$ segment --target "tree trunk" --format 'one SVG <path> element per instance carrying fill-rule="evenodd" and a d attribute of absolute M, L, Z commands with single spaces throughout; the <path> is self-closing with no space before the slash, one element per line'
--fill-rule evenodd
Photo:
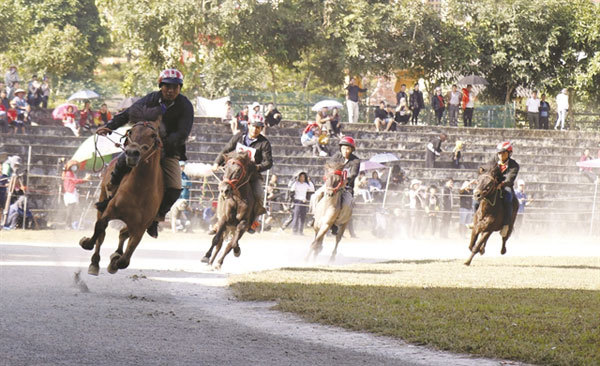
<path fill-rule="evenodd" d="M 515 89 L 514 86 L 510 85 L 508 85 L 507 88 L 505 100 L 505 105 L 508 105 L 510 102 L 510 98 L 513 90 Z"/>

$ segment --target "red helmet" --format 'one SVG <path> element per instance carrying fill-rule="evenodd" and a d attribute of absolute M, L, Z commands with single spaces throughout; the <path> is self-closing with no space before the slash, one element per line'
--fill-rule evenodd
<path fill-rule="evenodd" d="M 512 145 L 510 141 L 506 141 L 498 144 L 496 149 L 497 151 L 497 153 L 508 152 L 512 155 L 513 149 Z"/>
<path fill-rule="evenodd" d="M 344 146 L 343 145 L 352 147 L 353 149 L 357 149 L 356 148 L 355 140 L 350 136 L 343 136 L 340 141 L 339 144 L 340 146 Z"/>
<path fill-rule="evenodd" d="M 164 83 L 165 84 L 176 84 L 183 85 L 183 75 L 179 70 L 175 69 L 164 69 L 160 74 L 158 81 L 159 87 Z"/>

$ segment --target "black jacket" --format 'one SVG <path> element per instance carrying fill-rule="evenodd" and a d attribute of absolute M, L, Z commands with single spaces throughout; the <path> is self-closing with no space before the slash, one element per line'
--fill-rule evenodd
<path fill-rule="evenodd" d="M 432 98 L 431 102 L 433 110 L 435 110 L 444 109 L 445 107 L 444 100 L 442 96 L 441 95 L 439 96 L 443 99 L 440 101 L 440 98 L 439 100 L 438 95 L 434 95 Z"/>
<path fill-rule="evenodd" d="M 332 161 L 338 163 L 344 163 L 344 170 L 347 170 L 347 175 L 346 190 L 353 192 L 354 182 L 359 173 L 360 165 L 360 160 L 357 156 L 352 153 L 346 163 L 345 159 L 340 151 L 330 158 Z"/>
<path fill-rule="evenodd" d="M 504 185 L 510 187 L 514 187 L 514 183 L 518 174 L 520 168 L 517 162 L 511 158 L 509 158 L 506 165 L 506 169 L 502 172 Z M 498 159 L 494 159 L 490 161 L 490 166 L 493 167 L 497 165 L 500 166 L 498 163 Z"/>
<path fill-rule="evenodd" d="M 385 108 L 383 108 L 377 107 L 374 112 L 375 118 L 380 118 L 378 119 L 385 120 L 387 117 L 388 119 L 388 114 Z"/>
<path fill-rule="evenodd" d="M 399 91 L 396 95 L 397 106 L 398 104 L 399 106 L 401 98 L 405 98 L 405 99 L 408 105 L 409 99 L 405 91 Z"/>
<path fill-rule="evenodd" d="M 259 173 L 260 173 L 269 169 L 273 166 L 272 151 L 270 142 L 262 135 L 259 135 L 255 141 L 251 143 L 249 147 L 256 149 L 254 159 Z M 215 160 L 215 163 L 219 165 L 223 165 L 225 161 L 225 154 L 235 150 L 238 143 L 242 145 L 247 146 L 244 142 L 246 134 L 241 132 L 233 136 Z"/>
<path fill-rule="evenodd" d="M 423 94 L 421 91 L 413 90 L 414 91 L 410 94 L 410 98 L 409 105 L 411 109 L 419 108 L 420 109 L 424 108 L 424 105 Z"/>
<path fill-rule="evenodd" d="M 279 124 L 282 118 L 281 112 L 279 112 L 275 107 L 273 110 L 265 114 L 265 123 L 269 126 L 271 127 L 276 125 Z M 279 114 L 278 118 L 274 118 L 274 114 Z"/>
<path fill-rule="evenodd" d="M 166 137 L 163 142 L 166 157 L 177 157 L 183 161 L 187 160 L 185 143 L 191 131 L 193 123 L 194 112 L 192 104 L 185 95 L 179 94 L 172 104 L 168 105 L 161 118 L 166 129 Z M 161 91 L 150 93 L 141 99 L 137 101 L 134 105 L 150 108 L 161 106 Z M 105 126 L 114 130 L 124 125 L 130 121 L 129 111 L 131 107 L 124 111 L 115 115 L 113 119 Z"/>

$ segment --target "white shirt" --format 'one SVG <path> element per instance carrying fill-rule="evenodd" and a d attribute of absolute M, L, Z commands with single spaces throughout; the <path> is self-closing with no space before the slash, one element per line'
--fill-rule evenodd
<path fill-rule="evenodd" d="M 450 95 L 450 99 L 449 104 L 454 105 L 459 105 L 460 101 L 461 92 L 457 91 L 455 92 L 451 92 Z"/>
<path fill-rule="evenodd" d="M 539 112 L 540 102 L 540 100 L 536 98 L 529 98 L 526 103 L 527 108 L 528 112 L 537 113 Z"/>
<path fill-rule="evenodd" d="M 562 110 L 568 110 L 569 104 L 568 99 L 568 95 L 567 95 L 563 93 L 559 93 L 556 98 L 557 106 L 557 110 L 561 111 Z"/>
<path fill-rule="evenodd" d="M 294 192 L 294 198 L 295 200 L 299 200 L 305 202 L 307 201 L 307 193 L 310 192 L 314 192 L 314 186 L 312 182 L 303 182 L 303 183 L 296 181 L 292 186 L 291 188 Z"/>
<path fill-rule="evenodd" d="M 469 93 L 469 100 L 467 104 L 466 103 L 466 108 L 474 108 L 475 97 L 478 95 L 473 91 L 472 91 L 470 92 Z"/>

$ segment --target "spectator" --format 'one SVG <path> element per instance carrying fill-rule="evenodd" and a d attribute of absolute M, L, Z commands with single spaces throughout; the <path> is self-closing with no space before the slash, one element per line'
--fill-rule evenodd
<path fill-rule="evenodd" d="M 218 207 L 218 203 L 217 201 L 213 201 L 210 206 L 204 209 L 202 215 L 203 222 L 205 227 L 209 231 L 213 230 L 213 226 L 216 222 L 216 212 Z"/>
<path fill-rule="evenodd" d="M 445 108 L 445 102 L 443 97 L 442 96 L 442 91 L 441 87 L 436 87 L 434 95 L 432 98 L 431 104 L 436 116 L 437 125 L 441 125 L 443 123 L 441 122 Z"/>
<path fill-rule="evenodd" d="M 107 107 L 106 103 L 103 103 L 100 108 L 94 115 L 94 125 L 97 127 L 106 125 L 112 118 L 112 116 L 110 112 Z"/>
<path fill-rule="evenodd" d="M 372 177 L 368 179 L 368 189 L 371 194 L 372 197 L 375 197 L 379 195 L 383 192 L 383 185 L 381 181 L 377 172 L 378 171 L 373 171 L 372 173 Z"/>
<path fill-rule="evenodd" d="M 472 123 L 474 108 L 474 104 L 477 98 L 477 94 L 473 91 L 473 87 L 469 84 L 467 87 L 462 89 L 462 100 L 463 118 L 463 122 L 465 127 L 472 127 L 473 123 Z"/>
<path fill-rule="evenodd" d="M 315 123 L 318 125 L 320 129 L 322 129 L 326 128 L 326 123 L 330 122 L 330 118 L 328 114 L 328 109 L 327 107 L 323 107 L 320 111 L 317 112 L 315 119 Z"/>
<path fill-rule="evenodd" d="M 79 203 L 79 193 L 76 186 L 90 181 L 90 175 L 88 174 L 82 179 L 77 179 L 75 173 L 78 169 L 77 161 L 70 160 L 65 166 L 62 175 L 64 193 L 63 198 L 66 209 L 65 224 L 65 228 L 74 228 L 72 216 L 74 211 Z"/>
<path fill-rule="evenodd" d="M 357 123 L 359 114 L 359 92 L 365 92 L 368 90 L 365 88 L 361 88 L 357 85 L 357 81 L 355 77 L 352 77 L 349 84 L 346 88 L 346 100 L 348 112 L 349 123 Z"/>
<path fill-rule="evenodd" d="M 7 88 L 8 96 L 9 100 L 13 100 L 16 95 L 15 94 L 16 90 L 17 90 L 21 89 L 20 84 L 18 81 L 15 81 L 12 88 Z"/>
<path fill-rule="evenodd" d="M 11 100 L 10 103 L 10 107 L 7 112 L 7 120 L 8 124 L 12 129 L 12 134 L 18 133 L 24 133 L 24 121 L 19 118 L 19 112 L 18 114 L 17 104 L 15 100 Z"/>
<path fill-rule="evenodd" d="M 11 177 L 16 174 L 18 174 L 21 164 L 21 159 L 18 155 L 9 156 L 2 164 L 0 174 L 0 219 L 2 219 L 8 193 L 8 188 L 10 184 Z"/>
<path fill-rule="evenodd" d="M 230 125 L 232 132 L 234 135 L 240 132 L 247 133 L 248 129 L 249 113 L 249 108 L 246 104 L 242 109 L 236 116 L 236 118 L 231 120 L 231 125 Z"/>
<path fill-rule="evenodd" d="M 326 127 L 330 137 L 337 136 L 341 138 L 343 135 L 341 131 L 339 110 L 335 106 L 332 110 L 332 114 L 330 115 L 329 120 L 326 124 Z"/>
<path fill-rule="evenodd" d="M 409 237 L 414 238 L 419 235 L 421 213 L 420 212 L 423 208 L 423 204 L 421 196 L 419 194 L 421 183 L 419 180 L 413 179 L 410 186 L 409 190 L 407 193 L 408 197 L 409 219 L 409 229 L 408 231 Z"/>
<path fill-rule="evenodd" d="M 12 89 L 16 87 L 14 83 L 18 83 L 21 80 L 17 71 L 17 67 L 14 65 L 10 65 L 9 69 L 5 75 L 4 81 L 7 88 L 11 88 Z"/>
<path fill-rule="evenodd" d="M 557 115 L 558 115 L 556 123 L 554 129 L 557 130 L 560 124 L 561 130 L 565 130 L 564 125 L 569 106 L 568 92 L 566 88 L 563 88 L 556 98 L 557 108 Z"/>
<path fill-rule="evenodd" d="M 26 196 L 22 195 L 12 204 L 10 205 L 7 217 L 7 220 L 4 227 L 4 230 L 11 230 L 23 227 L 24 212 L 25 208 Z M 31 211 L 27 208 L 27 227 L 31 228 L 35 226 L 35 219 Z"/>
<path fill-rule="evenodd" d="M 181 199 L 190 200 L 190 188 L 192 187 L 192 183 L 189 178 L 185 172 L 185 162 L 180 160 L 179 164 L 181 169 L 182 189 L 181 193 L 179 198 Z"/>
<path fill-rule="evenodd" d="M 264 136 L 266 133 L 268 128 L 273 127 L 279 124 L 282 118 L 282 114 L 276 109 L 274 103 L 268 103 L 267 107 L 267 111 L 265 115 L 265 127 L 263 131 L 262 132 Z"/>
<path fill-rule="evenodd" d="M 37 75 L 33 75 L 31 80 L 28 82 L 27 97 L 27 101 L 31 106 L 38 107 L 41 101 L 41 83 L 37 80 Z"/>
<path fill-rule="evenodd" d="M 520 179 L 517 182 L 517 188 L 515 191 L 515 196 L 519 203 L 519 207 L 516 219 L 515 226 L 515 232 L 518 236 L 520 230 L 517 230 L 521 227 L 523 220 L 523 216 L 526 206 L 530 204 L 534 200 L 530 200 L 525 192 L 525 184 L 524 180 Z"/>
<path fill-rule="evenodd" d="M 453 152 L 453 159 L 452 157 L 453 163 L 453 167 L 457 169 L 464 168 L 461 163 L 462 157 L 462 152 L 464 144 L 462 140 L 457 140 Z"/>
<path fill-rule="evenodd" d="M 423 93 L 419 89 L 419 85 L 417 82 L 414 86 L 413 91 L 410 95 L 409 106 L 412 112 L 412 116 L 411 120 L 413 125 L 418 125 L 418 116 L 421 109 L 424 108 L 424 104 Z"/>
<path fill-rule="evenodd" d="M 302 146 L 312 146 L 312 151 L 315 156 L 323 156 L 321 157 L 329 156 L 329 152 L 325 146 L 328 142 L 328 136 L 322 133 L 320 126 L 316 123 L 310 123 L 304 130 L 301 137 L 301 142 Z"/>
<path fill-rule="evenodd" d="M 396 108 L 395 116 L 394 118 L 397 123 L 401 123 L 405 125 L 408 123 L 410 116 L 410 110 L 407 105 L 407 99 L 405 98 L 401 98 L 399 104 Z"/>
<path fill-rule="evenodd" d="M 452 126 L 458 126 L 458 113 L 460 104 L 462 97 L 461 92 L 457 90 L 457 84 L 452 85 L 452 90 L 448 92 L 446 96 L 446 100 L 448 105 L 448 109 L 449 125 Z"/>
<path fill-rule="evenodd" d="M 423 229 L 423 233 L 427 230 L 428 226 L 431 230 L 430 232 L 432 236 L 436 236 L 438 216 L 440 209 L 440 201 L 437 195 L 437 187 L 433 185 L 429 187 L 425 197 L 425 211 L 427 220 Z"/>
<path fill-rule="evenodd" d="M 546 95 L 542 93 L 541 97 L 539 109 L 539 128 L 542 129 L 546 129 L 546 131 L 549 127 L 549 117 L 551 108 L 549 103 L 546 100 Z"/>
<path fill-rule="evenodd" d="M 51 90 L 49 84 L 49 80 L 47 76 L 44 76 L 40 87 L 41 95 L 41 105 L 43 109 L 47 108 L 49 97 Z"/>
<path fill-rule="evenodd" d="M 408 100 L 408 96 L 406 92 L 406 84 L 402 84 L 401 87 L 400 91 L 396 94 L 396 104 L 399 105 L 402 98 L 403 98 L 406 100 Z"/>
<path fill-rule="evenodd" d="M 274 219 L 274 213 L 280 210 L 280 203 L 283 193 L 280 192 L 278 185 L 278 177 L 276 174 L 272 174 L 267 185 L 267 196 L 266 194 L 267 205 L 265 206 L 267 210 L 267 216 L 265 220 L 265 230 L 271 228 L 271 225 Z"/>
<path fill-rule="evenodd" d="M 173 233 L 180 232 L 178 231 L 192 232 L 191 227 L 190 212 L 189 207 L 188 200 L 180 198 L 174 203 L 169 212 L 169 214 L 171 225 L 171 229 Z"/>
<path fill-rule="evenodd" d="M 436 157 L 439 156 L 442 151 L 441 147 L 442 143 L 446 141 L 447 137 L 446 133 L 443 133 L 437 136 L 428 143 L 426 151 L 426 164 L 425 164 L 427 168 L 435 168 L 435 163 Z"/>
<path fill-rule="evenodd" d="M 9 126 L 8 121 L 7 112 L 10 107 L 10 104 L 8 100 L 7 95 L 5 90 L 0 90 L 0 132 L 3 133 L 8 133 L 9 131 Z"/>
<path fill-rule="evenodd" d="M 442 208 L 440 232 L 440 236 L 443 238 L 448 238 L 448 228 L 450 227 L 452 215 L 453 207 L 452 209 L 453 199 L 453 194 L 454 180 L 450 176 L 446 181 L 442 190 L 441 206 Z"/>
<path fill-rule="evenodd" d="M 12 99 L 15 103 L 16 108 L 18 116 L 17 117 L 19 121 L 25 122 L 28 120 L 31 107 L 27 102 L 25 98 L 25 90 L 21 89 L 17 89 L 15 92 L 15 97 Z"/>
<path fill-rule="evenodd" d="M 250 111 L 248 122 L 251 123 L 255 122 L 255 121 L 264 123 L 264 117 L 261 111 L 261 106 L 258 102 L 254 102 L 251 107 L 251 113 Z"/>
<path fill-rule="evenodd" d="M 360 171 L 356 181 L 355 182 L 355 187 L 356 195 L 361 195 L 365 203 L 369 203 L 373 201 L 372 195 L 371 194 L 369 190 L 368 180 L 366 176 L 365 171 Z"/>
<path fill-rule="evenodd" d="M 84 106 L 80 111 L 80 116 L 78 126 L 79 124 L 79 131 L 84 130 L 88 131 L 91 129 L 93 121 L 93 112 L 91 109 L 91 104 L 89 100 L 85 100 L 84 102 Z"/>
<path fill-rule="evenodd" d="M 232 133 L 234 133 L 233 127 L 235 127 L 235 124 L 231 124 L 232 121 L 234 117 L 233 113 L 232 104 L 230 100 L 225 101 L 225 106 L 222 117 L 222 122 L 225 123 L 230 124 L 230 126 L 232 126 Z"/>
<path fill-rule="evenodd" d="M 380 106 L 375 109 L 375 116 L 374 123 L 378 132 L 384 130 L 389 131 L 395 121 L 394 122 L 394 117 L 393 113 L 388 112 L 385 101 L 380 101 Z"/>
<path fill-rule="evenodd" d="M 308 211 L 309 193 L 315 192 L 314 186 L 305 172 L 300 172 L 297 176 L 297 181 L 293 183 L 291 189 L 294 194 L 294 204 L 295 204 L 292 223 L 293 233 L 296 235 L 302 235 L 306 220 L 306 215 Z"/>
<path fill-rule="evenodd" d="M 580 167 L 580 173 L 584 175 L 591 183 L 595 183 L 597 179 L 597 176 L 593 173 L 592 168 Z M 593 159 L 590 155 L 590 151 L 589 149 L 585 149 L 579 160 L 580 162 L 584 162 Z"/>
<path fill-rule="evenodd" d="M 0 104 L 4 106 L 6 111 L 7 110 L 8 110 L 10 105 L 9 103 L 10 101 L 8 97 L 7 93 L 5 89 L 0 89 Z"/>
<path fill-rule="evenodd" d="M 71 129 L 75 136 L 79 136 L 79 126 L 76 124 L 74 110 L 72 106 L 68 106 L 67 109 L 66 113 L 64 113 L 62 123 L 63 121 L 63 126 L 67 127 L 67 128 Z"/>
<path fill-rule="evenodd" d="M 528 120 L 530 129 L 539 129 L 539 115 L 540 101 L 537 97 L 537 92 L 533 91 L 530 98 L 526 102 Z"/>
<path fill-rule="evenodd" d="M 465 181 L 459 190 L 459 232 L 463 237 L 467 231 L 469 225 L 473 223 L 473 198 L 472 198 L 474 186 L 477 180 L 472 180 L 470 181 Z"/>

